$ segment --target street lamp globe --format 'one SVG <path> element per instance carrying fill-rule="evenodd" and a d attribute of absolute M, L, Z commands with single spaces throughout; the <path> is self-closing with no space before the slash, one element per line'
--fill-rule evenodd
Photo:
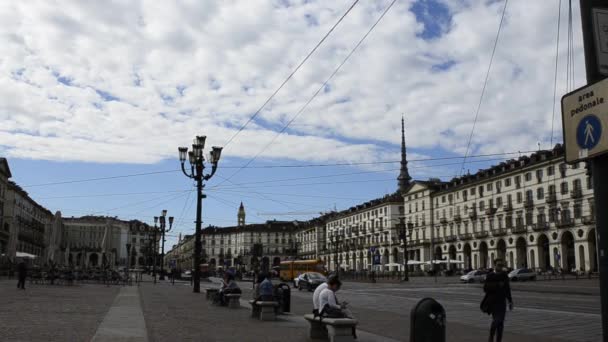
<path fill-rule="evenodd" d="M 215 164 L 219 162 L 221 156 L 222 148 L 223 147 L 213 146 L 212 149 L 211 153 L 210 151 L 211 158 L 211 162 Z"/>
<path fill-rule="evenodd" d="M 202 151 L 203 148 L 204 149 L 205 142 L 206 140 L 206 136 L 196 136 L 195 140 L 195 144 L 199 145 Z"/>
<path fill-rule="evenodd" d="M 179 159 L 181 163 L 184 163 L 186 159 L 186 156 L 188 152 L 188 148 L 186 147 L 180 147 L 178 148 L 179 154 Z"/>

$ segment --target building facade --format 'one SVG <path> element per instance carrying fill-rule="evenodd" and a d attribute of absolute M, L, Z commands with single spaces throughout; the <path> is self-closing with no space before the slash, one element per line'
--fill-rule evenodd
<path fill-rule="evenodd" d="M 7 251 L 8 257 L 13 260 L 18 254 L 23 253 L 34 256 L 39 262 L 44 259 L 45 251 L 45 236 L 46 232 L 51 230 L 54 216 L 49 210 L 43 207 L 33 200 L 20 186 L 9 180 L 5 196 L 4 213 L 4 224 L 8 226 L 10 236 Z"/>
<path fill-rule="evenodd" d="M 10 226 L 7 220 L 8 217 L 5 212 L 6 197 L 8 188 L 9 180 L 12 176 L 7 160 L 4 158 L 0 158 L 0 255 L 6 255 L 8 252 L 8 248 L 10 237 Z"/>
<path fill-rule="evenodd" d="M 526 267 L 543 270 L 557 268 L 569 271 L 597 271 L 597 252 L 594 203 L 592 181 L 583 163 L 568 165 L 564 163 L 564 149 L 558 144 L 553 150 L 537 152 L 531 155 L 509 160 L 491 168 L 445 182 L 413 182 L 405 195 L 406 213 L 409 235 L 408 247 L 410 259 L 421 261 L 438 260 L 453 260 L 451 267 L 466 268 L 491 268 L 495 259 L 503 259 L 511 268 Z"/>
<path fill-rule="evenodd" d="M 65 263 L 69 265 L 86 268 L 95 267 L 132 267 L 137 268 L 145 266 L 151 266 L 153 262 L 154 239 L 156 235 L 156 247 L 160 238 L 160 234 L 154 234 L 154 228 L 142 222 L 136 220 L 126 221 L 112 217 L 98 216 L 85 216 L 77 218 L 64 218 L 63 222 L 64 228 L 64 234 L 63 239 L 66 246 Z M 129 244 L 130 250 L 126 251 Z"/>
<path fill-rule="evenodd" d="M 396 193 L 349 208 L 326 216 L 326 230 L 325 249 L 321 254 L 327 268 L 331 270 L 340 269 L 358 271 L 377 269 L 392 270 L 397 269 L 402 265 L 403 252 L 400 246 L 398 227 L 400 222 L 399 217 L 403 215 L 403 201 L 400 194 Z"/>
<path fill-rule="evenodd" d="M 302 222 L 298 222 L 298 226 L 295 233 L 295 258 L 306 260 L 321 259 L 321 254 L 325 251 L 326 245 L 326 227 L 324 217 L 322 217 L 311 219 L 313 220 Z"/>

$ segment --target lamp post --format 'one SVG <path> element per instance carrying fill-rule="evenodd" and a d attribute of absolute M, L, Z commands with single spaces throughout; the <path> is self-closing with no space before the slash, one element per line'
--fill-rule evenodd
<path fill-rule="evenodd" d="M 405 221 L 405 217 L 399 217 L 400 222 L 399 223 L 399 236 L 401 241 L 401 245 L 403 249 L 404 259 L 403 264 L 404 262 L 404 276 L 403 281 L 409 281 L 408 259 L 407 242 L 407 227 Z"/>
<path fill-rule="evenodd" d="M 152 244 L 153 264 L 153 281 L 155 285 L 156 283 L 156 274 L 157 254 L 158 250 L 157 245 L 157 233 L 158 229 L 157 224 L 159 220 L 159 217 L 155 216 L 154 218 L 153 239 L 151 243 Z"/>
<path fill-rule="evenodd" d="M 129 277 L 130 261 L 131 243 L 127 243 L 126 245 L 127 259 L 126 267 L 127 285 L 129 282 Z"/>
<path fill-rule="evenodd" d="M 188 151 L 188 147 L 180 147 L 178 148 L 181 167 L 184 174 L 187 177 L 195 180 L 197 184 L 197 204 L 196 223 L 194 253 L 193 258 L 194 259 L 193 292 L 200 293 L 200 269 L 201 247 L 202 203 L 202 199 L 206 197 L 203 193 L 204 186 L 203 181 L 209 180 L 216 172 L 222 149 L 221 147 L 213 146 L 209 154 L 209 161 L 211 164 L 211 173 L 204 175 L 205 159 L 203 156 L 203 152 L 206 136 L 197 136 L 194 140 L 192 147 L 192 151 Z M 187 156 L 190 164 L 190 172 L 186 172 L 185 163 Z"/>
<path fill-rule="evenodd" d="M 165 262 L 164 257 L 165 259 L 164 249 L 165 237 L 165 233 L 170 231 L 172 229 L 172 225 L 174 220 L 174 217 L 170 216 L 168 219 L 169 223 L 169 227 L 167 230 L 166 225 L 166 220 L 167 210 L 162 210 L 161 216 L 159 217 L 160 221 L 161 241 L 161 273 L 159 279 L 160 280 L 165 280 L 165 273 L 164 266 Z"/>

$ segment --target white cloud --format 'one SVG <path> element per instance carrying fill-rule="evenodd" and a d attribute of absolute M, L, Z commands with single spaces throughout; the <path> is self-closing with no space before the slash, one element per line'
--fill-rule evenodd
<path fill-rule="evenodd" d="M 296 1 L 285 7 L 282 1 L 194 1 L 170 2 L 144 1 L 119 3 L 64 1 L 59 4 L 45 1 L 7 2 L 0 5 L 0 115 L 0 144 L 8 156 L 47 159 L 152 163 L 164 158 L 174 158 L 177 145 L 186 145 L 195 134 L 208 134 L 211 144 L 223 145 L 266 99 L 350 5 L 350 1 Z M 447 32 L 429 42 L 416 36 L 424 29 L 409 9 L 412 1 L 399 1 L 330 84 L 330 92 L 320 94 L 291 127 L 291 133 L 282 135 L 262 157 L 315 161 L 367 161 L 393 158 L 395 150 L 387 151 L 385 143 L 399 144 L 399 115 L 406 113 L 408 147 L 425 151 L 436 149 L 463 154 L 489 59 L 503 3 L 482 1 L 448 1 L 453 21 L 440 25 Z M 548 2 L 510 1 L 473 142 L 475 152 L 497 152 L 534 149 L 538 140 L 548 147 L 551 124 L 557 0 Z M 375 21 L 389 0 L 362 1 L 261 114 L 259 123 L 253 123 L 226 149 L 225 156 L 246 157 L 255 155 L 300 108 Z M 574 13 L 577 83 L 583 83 L 579 15 Z M 560 94 L 565 93 L 565 63 L 560 63 Z M 439 72 L 432 67 L 444 63 L 453 63 L 449 69 Z M 559 105 L 554 130 L 561 136 Z M 116 97 L 117 101 L 105 101 L 101 94 Z M 565 39 L 559 57 L 565 62 Z"/>

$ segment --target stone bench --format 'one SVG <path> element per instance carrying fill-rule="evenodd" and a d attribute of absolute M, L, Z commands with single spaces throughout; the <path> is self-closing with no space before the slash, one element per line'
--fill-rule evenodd
<path fill-rule="evenodd" d="M 240 308 L 240 300 L 241 294 L 226 294 L 226 298 L 228 299 L 228 307 L 233 309 L 237 309 Z"/>
<path fill-rule="evenodd" d="M 272 321 L 276 320 L 276 309 L 279 305 L 279 303 L 274 301 L 260 301 L 250 300 L 249 303 L 251 305 L 252 309 L 251 317 L 259 319 L 263 321 Z"/>
<path fill-rule="evenodd" d="M 219 291 L 219 289 L 212 289 L 208 288 L 207 290 L 206 288 L 206 299 L 208 300 L 212 300 Z"/>
<path fill-rule="evenodd" d="M 331 341 L 332 342 L 337 342 L 356 341 L 352 335 L 352 330 L 358 323 L 357 319 L 343 318 L 324 318 L 321 320 L 318 316 L 316 317 L 312 314 L 307 314 L 303 317 L 310 323 L 310 339 L 322 339 Z"/>

